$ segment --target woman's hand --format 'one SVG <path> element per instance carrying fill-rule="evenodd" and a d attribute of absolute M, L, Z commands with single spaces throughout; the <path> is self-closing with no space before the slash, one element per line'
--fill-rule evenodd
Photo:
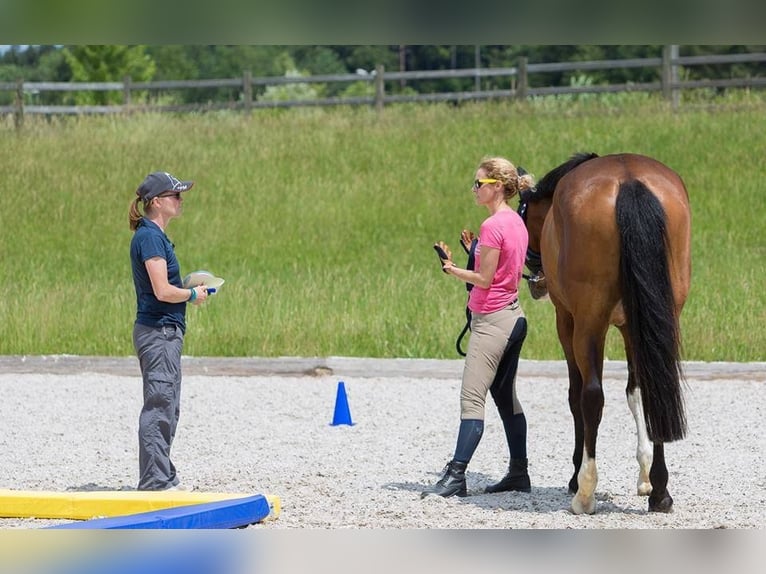
<path fill-rule="evenodd" d="M 461 244 L 466 253 L 469 254 L 472 243 L 476 237 L 472 231 L 464 229 L 461 233 Z"/>
<path fill-rule="evenodd" d="M 447 272 L 454 267 L 454 263 L 452 261 L 452 255 L 451 250 L 447 244 L 442 241 L 440 241 L 435 244 L 435 248 L 437 248 L 437 252 L 442 263 L 442 267 L 443 271 Z"/>
<path fill-rule="evenodd" d="M 207 299 L 208 295 L 207 287 L 203 285 L 195 287 L 191 289 L 194 293 L 189 300 L 190 303 L 194 305 L 199 305 L 203 303 Z"/>

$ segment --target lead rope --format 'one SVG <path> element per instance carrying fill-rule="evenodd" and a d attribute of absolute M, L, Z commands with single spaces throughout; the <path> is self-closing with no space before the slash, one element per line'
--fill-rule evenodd
<path fill-rule="evenodd" d="M 472 316 L 470 309 L 466 306 L 465 311 L 466 323 L 456 340 L 456 351 L 461 356 L 466 356 L 466 353 L 462 350 L 461 345 L 464 336 L 470 331 L 470 327 Z M 474 238 L 471 243 L 470 248 L 466 248 L 461 239 L 460 243 L 468 255 L 468 260 L 466 265 L 466 269 L 473 271 L 475 264 L 475 251 L 478 243 L 478 239 Z M 473 287 L 472 283 L 466 283 L 466 289 L 469 294 Z"/>
<path fill-rule="evenodd" d="M 471 316 L 471 311 L 467 306 L 465 310 L 466 316 L 466 323 L 458 337 L 456 341 L 456 349 L 459 355 L 466 356 L 466 353 L 462 350 L 461 345 L 462 340 L 467 332 L 470 330 Z"/>

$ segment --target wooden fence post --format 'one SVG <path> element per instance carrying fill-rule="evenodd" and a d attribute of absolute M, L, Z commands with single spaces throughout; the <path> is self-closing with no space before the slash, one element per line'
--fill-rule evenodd
<path fill-rule="evenodd" d="M 14 125 L 17 130 L 21 129 L 23 125 L 24 117 L 23 86 L 23 79 L 17 79 L 16 87 L 15 100 Z"/>
<path fill-rule="evenodd" d="M 474 84 L 474 91 L 477 92 L 481 91 L 481 76 L 479 75 L 479 71 L 481 67 L 481 49 L 480 45 L 475 45 L 474 52 L 474 67 L 475 71 Z"/>
<path fill-rule="evenodd" d="M 123 109 L 125 113 L 131 113 L 131 86 L 132 80 L 130 75 L 125 75 L 123 78 Z"/>
<path fill-rule="evenodd" d="M 375 107 L 378 112 L 382 111 L 384 104 L 385 89 L 384 82 L 384 67 L 382 64 L 378 64 L 375 69 L 376 73 L 375 81 Z"/>
<path fill-rule="evenodd" d="M 527 95 L 528 81 L 528 72 L 527 65 L 529 60 L 525 57 L 521 57 L 519 60 L 518 70 L 517 71 L 518 75 L 516 97 L 517 99 L 522 100 L 526 99 Z"/>
<path fill-rule="evenodd" d="M 679 45 L 670 45 L 670 62 L 671 66 L 670 79 L 672 85 L 678 83 L 679 77 L 679 67 L 675 62 L 679 56 Z M 680 106 L 680 91 L 674 87 L 671 87 L 672 108 L 675 110 Z"/>
<path fill-rule="evenodd" d="M 680 104 L 680 91 L 672 85 L 678 83 L 678 65 L 674 62 L 679 56 L 679 45 L 664 45 L 662 55 L 662 65 L 661 80 L 663 97 L 671 103 L 672 109 L 677 109 Z"/>
<path fill-rule="evenodd" d="M 243 98 L 245 111 L 249 114 L 252 110 L 253 102 L 252 73 L 251 70 L 245 70 L 243 76 Z"/>
<path fill-rule="evenodd" d="M 663 46 L 662 55 L 661 81 L 662 93 L 664 99 L 669 101 L 671 99 L 670 86 L 671 69 L 670 60 L 670 50 L 668 45 Z"/>

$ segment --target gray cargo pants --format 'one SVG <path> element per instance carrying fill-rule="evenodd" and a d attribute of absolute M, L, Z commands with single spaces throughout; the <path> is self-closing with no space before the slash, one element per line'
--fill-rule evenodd
<path fill-rule="evenodd" d="M 140 414 L 138 434 L 139 442 L 139 475 L 138 490 L 163 490 L 179 484 L 175 467 L 170 459 L 170 451 L 176 431 L 180 413 L 181 371 L 181 357 L 184 335 L 178 326 L 150 327 L 136 323 L 133 332 L 133 342 L 139 360 L 143 383 L 143 407 Z"/>

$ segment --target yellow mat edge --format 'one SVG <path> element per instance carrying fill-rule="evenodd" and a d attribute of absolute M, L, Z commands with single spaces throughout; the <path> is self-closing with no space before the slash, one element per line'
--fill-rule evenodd
<path fill-rule="evenodd" d="M 129 515 L 167 508 L 248 497 L 257 494 L 168 491 L 87 491 L 65 492 L 39 491 L 19 491 L 0 489 L 0 518 L 35 518 L 85 520 L 95 518 Z M 281 511 L 281 501 L 278 496 L 266 494 L 270 510 L 268 519 L 277 518 Z"/>

